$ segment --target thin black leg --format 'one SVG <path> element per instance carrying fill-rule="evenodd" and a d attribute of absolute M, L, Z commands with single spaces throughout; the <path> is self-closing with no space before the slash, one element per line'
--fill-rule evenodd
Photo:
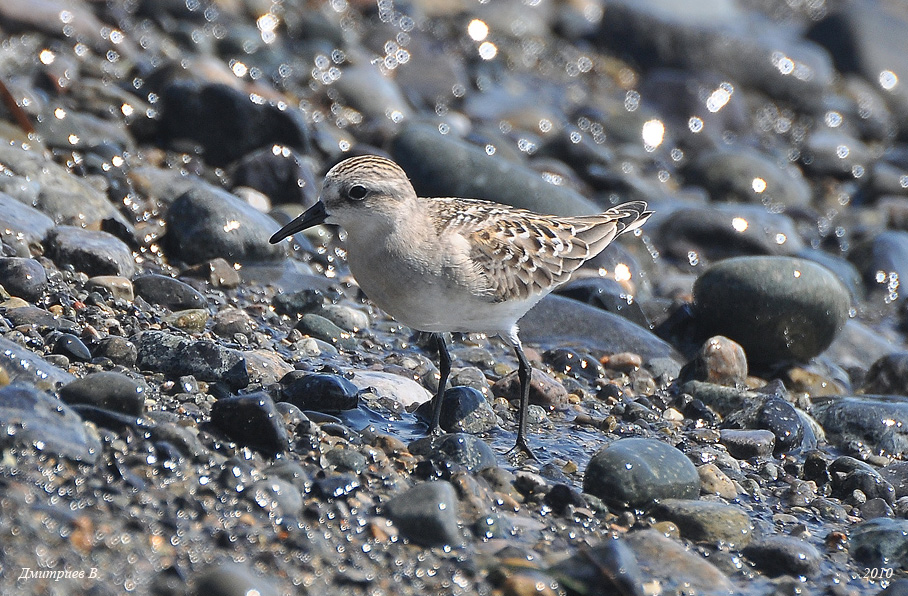
<path fill-rule="evenodd" d="M 436 395 L 433 398 L 432 404 L 433 412 L 429 428 L 429 433 L 435 432 L 439 425 L 442 404 L 444 396 L 446 384 L 451 370 L 451 358 L 446 345 L 443 335 L 440 333 L 433 333 L 439 355 L 439 383 Z"/>
<path fill-rule="evenodd" d="M 529 394 L 532 375 L 532 369 L 522 349 L 521 345 L 518 341 L 514 343 L 514 348 L 519 362 L 518 373 L 518 378 L 520 386 L 520 400 L 518 418 L 518 425 L 516 443 L 514 449 L 518 449 L 524 452 L 532 459 L 536 459 L 526 441 L 526 436 L 527 414 L 529 403 Z"/>

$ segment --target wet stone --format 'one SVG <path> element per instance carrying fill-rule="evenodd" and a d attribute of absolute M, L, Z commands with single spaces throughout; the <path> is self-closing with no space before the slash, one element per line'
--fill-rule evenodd
<path fill-rule="evenodd" d="M 668 538 L 659 531 L 648 529 L 626 533 L 624 540 L 635 557 L 644 577 L 649 581 L 658 581 L 666 593 L 681 593 L 690 591 L 705 594 L 735 594 L 732 583 L 720 569 L 678 541 Z"/>
<path fill-rule="evenodd" d="M 738 491 L 733 480 L 714 463 L 709 463 L 701 465 L 697 469 L 701 484 L 701 492 L 704 494 L 714 494 L 728 500 L 733 500 L 737 497 Z"/>
<path fill-rule="evenodd" d="M 275 221 L 237 197 L 217 187 L 199 183 L 176 199 L 167 212 L 166 220 L 168 233 L 166 237 L 165 250 L 171 258 L 193 265 L 220 257 L 233 261 L 273 261 L 285 254 L 285 246 L 269 244 L 269 238 L 279 227 Z"/>
<path fill-rule="evenodd" d="M 71 374 L 50 364 L 33 352 L 0 336 L 0 366 L 5 372 L 10 382 L 20 381 L 32 385 L 49 388 L 54 388 L 58 385 L 64 385 L 76 379 Z"/>
<path fill-rule="evenodd" d="M 306 209 L 318 199 L 319 185 L 310 159 L 287 147 L 283 147 L 279 152 L 270 147 L 253 151 L 242 158 L 233 167 L 232 181 L 234 186 L 244 186 L 253 188 L 268 196 L 275 203 L 291 203 L 301 205 Z"/>
<path fill-rule="evenodd" d="M 908 520 L 901 519 L 875 518 L 852 527 L 849 536 L 849 552 L 855 560 L 866 566 L 895 567 L 903 568 L 908 567 Z"/>
<path fill-rule="evenodd" d="M 356 474 L 361 474 L 366 468 L 368 463 L 364 455 L 353 449 L 346 449 L 336 448 L 325 453 L 325 458 L 328 464 L 332 466 L 339 472 L 348 472 Z"/>
<path fill-rule="evenodd" d="M 874 449 L 896 457 L 904 457 L 908 451 L 908 397 L 864 395 L 860 396 L 829 398 L 814 404 L 811 413 L 823 427 L 829 438 L 839 444 L 854 440 L 866 443 Z"/>
<path fill-rule="evenodd" d="M 459 544 L 462 540 L 458 524 L 458 501 L 454 487 L 447 481 L 422 482 L 394 497 L 385 504 L 385 512 L 406 538 L 415 543 L 426 546 L 451 545 Z"/>
<path fill-rule="evenodd" d="M 356 348 L 356 343 L 350 334 L 339 327 L 328 319 L 320 315 L 309 313 L 303 315 L 297 324 L 295 328 L 302 333 L 344 349 L 352 350 Z"/>
<path fill-rule="evenodd" d="M 649 512 L 658 519 L 671 521 L 677 525 L 683 537 L 699 542 L 718 544 L 726 543 L 733 548 L 745 546 L 752 540 L 753 526 L 748 513 L 739 507 L 714 501 L 708 501 L 681 499 L 663 499 Z"/>
<path fill-rule="evenodd" d="M 95 351 L 95 356 L 107 358 L 115 364 L 129 368 L 136 364 L 138 356 L 138 351 L 136 345 L 132 342 L 122 337 L 111 335 L 98 341 Z"/>
<path fill-rule="evenodd" d="M 6 318 L 15 326 L 20 326 L 31 325 L 36 327 L 40 330 L 45 330 L 49 329 L 65 333 L 68 332 L 79 332 L 79 326 L 74 322 L 67 318 L 55 315 L 49 311 L 38 307 L 28 306 L 7 309 L 5 313 Z"/>
<path fill-rule="evenodd" d="M 188 309 L 169 313 L 162 318 L 162 322 L 167 325 L 191 333 L 196 333 L 204 330 L 209 317 L 209 313 L 207 309 Z"/>
<path fill-rule="evenodd" d="M 60 388 L 59 393 L 60 399 L 69 404 L 87 404 L 114 411 L 137 416 L 141 415 L 144 411 L 146 397 L 149 391 L 146 383 L 120 373 L 109 371 L 101 371 L 76 380 Z"/>
<path fill-rule="evenodd" d="M 358 408 L 359 403 L 359 390 L 352 382 L 341 376 L 329 374 L 307 374 L 300 371 L 292 371 L 281 378 L 281 401 L 289 402 L 303 410 L 334 412 Z"/>
<path fill-rule="evenodd" d="M 35 387 L 17 383 L 0 388 L 0 428 L 5 429 L 0 435 L 0 442 L 4 447 L 23 446 L 33 447 L 40 451 L 78 461 L 93 462 L 99 457 L 101 446 L 96 437 L 88 432 L 80 416 L 68 406 L 53 396 Z"/>
<path fill-rule="evenodd" d="M 735 342 L 723 336 L 714 336 L 706 341 L 701 347 L 695 358 L 682 369 L 681 378 L 686 380 L 691 379 L 731 387 L 736 387 L 744 384 L 748 373 L 747 361 L 743 348 Z"/>
<path fill-rule="evenodd" d="M 456 386 L 446 390 L 443 397 L 439 426 L 447 432 L 481 433 L 497 426 L 497 417 L 488 401 L 478 390 L 468 387 Z M 431 420 L 433 414 L 431 401 L 425 403 L 417 409 L 417 414 L 421 416 L 426 420 Z"/>
<path fill-rule="evenodd" d="M 237 444 L 246 446 L 269 455 L 279 454 L 290 448 L 289 437 L 282 418 L 270 396 L 263 392 L 249 394 L 218 399 L 211 407 L 211 423 Z"/>
<path fill-rule="evenodd" d="M 496 466 L 497 456 L 490 446 L 481 439 L 472 435 L 463 433 L 452 433 L 418 439 L 407 446 L 412 454 L 425 457 L 430 460 L 439 463 L 451 462 L 462 465 L 470 471 L 477 471 Z"/>
<path fill-rule="evenodd" d="M 892 287 L 893 281 L 908 279 L 908 231 L 890 231 L 882 232 L 872 238 L 858 244 L 850 251 L 848 257 L 861 273 L 867 291 L 888 295 L 896 289 Z"/>
<path fill-rule="evenodd" d="M 620 539 L 607 539 L 587 549 L 584 553 L 575 555 L 564 561 L 550 571 L 567 585 L 579 584 L 600 590 L 604 582 L 623 596 L 643 596 L 647 593 L 644 587 L 645 579 L 633 552 L 624 540 Z"/>
<path fill-rule="evenodd" d="M 774 535 L 759 539 L 746 546 L 742 552 L 750 560 L 763 572 L 773 577 L 781 575 L 804 576 L 809 577 L 814 575 L 819 571 L 822 555 L 814 546 L 803 540 L 790 536 Z"/>
<path fill-rule="evenodd" d="M 124 277 L 108 275 L 102 275 L 89 278 L 86 284 L 86 289 L 90 291 L 102 291 L 108 293 L 113 299 L 122 299 L 128 301 L 132 301 L 135 295 L 133 285 L 131 281 Z"/>
<path fill-rule="evenodd" d="M 826 349 L 843 327 L 848 317 L 850 298 L 846 289 L 830 271 L 812 262 L 784 257 L 740 257 L 726 260 L 712 267 L 700 276 L 694 286 L 694 304 L 700 332 L 705 335 L 723 335 L 741 344 L 751 363 L 767 364 L 784 360 L 808 360 Z"/>
<path fill-rule="evenodd" d="M 37 210 L 5 193 L 0 192 L 0 242 L 14 249 L 15 256 L 22 257 L 28 257 L 32 255 L 31 247 L 40 245 L 47 234 L 54 226 L 53 220 Z"/>
<path fill-rule="evenodd" d="M 55 354 L 63 355 L 72 360 L 87 362 L 91 361 L 92 355 L 90 351 L 83 341 L 78 337 L 70 333 L 61 333 L 54 341 L 54 345 L 53 350 Z"/>
<path fill-rule="evenodd" d="M 232 339 L 235 335 L 240 334 L 248 336 L 252 334 L 254 330 L 252 318 L 245 311 L 238 309 L 226 308 L 218 311 L 214 316 L 212 330 L 216 334 L 225 338 Z"/>
<path fill-rule="evenodd" d="M 555 407 L 566 402 L 568 398 L 568 392 L 562 384 L 542 370 L 534 369 L 531 378 L 529 397 L 530 403 L 549 408 Z M 492 393 L 497 397 L 503 397 L 511 401 L 518 400 L 520 396 L 520 385 L 516 369 L 495 382 L 492 387 Z"/>
<path fill-rule="evenodd" d="M 208 261 L 194 265 L 183 271 L 183 275 L 205 281 L 214 288 L 222 288 L 227 289 L 234 288 L 240 285 L 241 281 L 240 275 L 235 267 L 222 258 L 215 258 Z"/>
<path fill-rule="evenodd" d="M 33 302 L 40 298 L 47 285 L 47 275 L 42 265 L 34 259 L 13 257 L 1 257 L 0 262 L 0 285 L 11 294 Z"/>
<path fill-rule="evenodd" d="M 700 479 L 696 468 L 682 452 L 670 445 L 654 439 L 627 438 L 615 441 L 598 451 L 591 459 L 584 473 L 583 487 L 584 491 L 600 498 L 610 505 L 623 508 L 647 506 L 659 499 L 673 498 L 696 499 L 700 492 Z"/>
<path fill-rule="evenodd" d="M 772 454 L 775 446 L 775 435 L 767 430 L 746 430 L 724 429 L 721 433 L 721 442 L 728 450 L 729 454 L 737 459 L 748 459 L 754 457 L 765 457 Z"/>
<path fill-rule="evenodd" d="M 207 299 L 191 286 L 181 281 L 167 276 L 155 274 L 150 274 L 137 277 L 132 281 L 135 294 L 152 304 L 158 304 L 174 311 L 182 310 L 207 308 L 208 304 Z"/>
<path fill-rule="evenodd" d="M 254 483 L 243 495 L 251 499 L 260 506 L 276 515 L 284 515 L 293 516 L 298 515 L 303 508 L 303 498 L 300 492 L 294 484 L 281 478 L 270 478 Z"/>
<path fill-rule="evenodd" d="M 832 483 L 833 495 L 842 498 L 853 498 L 855 491 L 859 491 L 865 499 L 881 498 L 888 504 L 894 503 L 895 497 L 895 489 L 875 468 L 864 462 L 848 456 L 840 456 L 829 467 Z"/>
<path fill-rule="evenodd" d="M 75 269 L 91 276 L 106 275 L 114 275 L 124 277 L 131 277 L 137 267 L 131 249 L 117 237 L 102 231 L 94 231 L 72 226 L 58 226 L 49 234 L 46 244 L 49 253 L 57 265 L 72 265 Z"/>
<path fill-rule="evenodd" d="M 618 282 L 609 278 L 590 278 L 573 280 L 558 288 L 555 292 L 559 295 L 579 301 L 623 317 L 642 327 L 648 327 L 649 323 L 638 301 Z"/>
<path fill-rule="evenodd" d="M 137 347 L 137 365 L 140 369 L 161 372 L 174 377 L 192 375 L 198 380 L 210 382 L 223 381 L 236 390 L 249 384 L 249 376 L 242 353 L 207 340 L 189 340 L 173 334 L 161 331 L 145 331 L 136 335 L 133 339 Z"/>

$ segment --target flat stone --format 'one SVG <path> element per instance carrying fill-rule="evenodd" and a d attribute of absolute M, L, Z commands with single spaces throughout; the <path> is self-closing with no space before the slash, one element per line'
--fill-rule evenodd
<path fill-rule="evenodd" d="M 410 541 L 425 546 L 454 545 L 463 542 L 458 525 L 458 500 L 453 486 L 447 481 L 422 482 L 394 497 L 385 504 L 385 511 L 388 517 Z"/>
<path fill-rule="evenodd" d="M 71 265 L 78 271 L 82 271 L 90 276 L 107 275 L 114 275 L 122 277 L 131 277 L 137 267 L 131 249 L 118 238 L 105 232 L 89 230 L 73 226 L 59 226 L 50 232 L 46 244 L 49 253 L 58 265 Z"/>
<path fill-rule="evenodd" d="M 676 524 L 681 531 L 682 536 L 691 540 L 713 544 L 728 544 L 732 549 L 748 545 L 753 537 L 753 525 L 747 512 L 739 507 L 718 502 L 686 499 L 663 499 L 650 511 L 657 519 L 670 521 Z"/>
<path fill-rule="evenodd" d="M 101 371 L 76 380 L 60 388 L 59 393 L 61 399 L 68 404 L 82 404 L 91 405 L 126 414 L 138 416 L 143 414 L 145 407 L 145 400 L 148 393 L 148 387 L 144 382 L 120 373 L 109 371 Z"/>

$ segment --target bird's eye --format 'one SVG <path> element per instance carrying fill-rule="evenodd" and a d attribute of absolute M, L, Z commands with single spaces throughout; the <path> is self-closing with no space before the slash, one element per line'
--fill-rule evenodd
<path fill-rule="evenodd" d="M 350 199 L 357 200 L 361 200 L 365 198 L 368 193 L 367 189 L 361 185 L 355 185 L 350 187 L 347 194 Z"/>

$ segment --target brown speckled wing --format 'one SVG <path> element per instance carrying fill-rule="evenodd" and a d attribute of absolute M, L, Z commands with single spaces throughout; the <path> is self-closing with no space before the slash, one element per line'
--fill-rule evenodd
<path fill-rule="evenodd" d="M 546 293 L 566 281 L 583 262 L 601 252 L 618 234 L 639 227 L 650 214 L 642 202 L 628 203 L 597 215 L 572 217 L 548 217 L 483 201 L 466 201 L 458 199 L 439 200 L 435 220 L 439 235 L 457 233 L 467 239 L 471 246 L 470 258 L 481 290 L 477 293 L 488 296 L 491 301 L 519 300 Z"/>

